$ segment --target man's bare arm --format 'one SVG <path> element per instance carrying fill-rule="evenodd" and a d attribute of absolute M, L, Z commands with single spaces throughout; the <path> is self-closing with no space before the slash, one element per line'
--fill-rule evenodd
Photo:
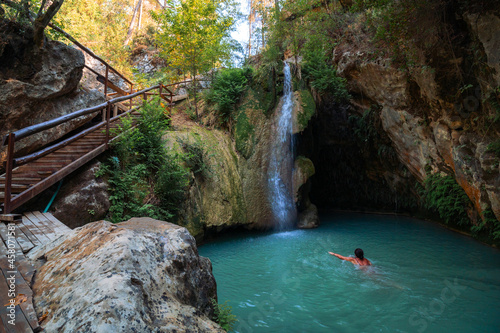
<path fill-rule="evenodd" d="M 352 263 L 356 263 L 354 258 L 350 257 L 346 257 L 332 252 L 327 252 L 330 254 L 337 257 L 338 258 L 342 260 L 344 260 L 352 262 Z"/>

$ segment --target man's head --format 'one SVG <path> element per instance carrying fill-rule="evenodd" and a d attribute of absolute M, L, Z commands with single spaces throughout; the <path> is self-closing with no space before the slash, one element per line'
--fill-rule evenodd
<path fill-rule="evenodd" d="M 364 259 L 364 253 L 362 249 L 358 248 L 354 251 L 356 257 L 360 259 Z"/>

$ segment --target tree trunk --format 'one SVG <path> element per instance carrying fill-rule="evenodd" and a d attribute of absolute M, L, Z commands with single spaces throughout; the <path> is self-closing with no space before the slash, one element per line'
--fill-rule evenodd
<path fill-rule="evenodd" d="M 138 0 L 138 2 L 134 10 L 133 15 L 130 22 L 129 27 L 126 38 L 124 42 L 124 45 L 128 45 L 132 37 L 134 30 L 134 22 L 140 7 L 141 7 L 142 1 L 143 0 Z"/>
<path fill-rule="evenodd" d="M 194 98 L 195 107 L 196 119 L 198 122 L 199 118 L 197 101 L 196 81 L 196 71 L 197 73 L 196 67 L 193 67 L 193 74 L 192 83 Z"/>
<path fill-rule="evenodd" d="M 57 13 L 65 0 L 56 0 L 52 2 L 52 3 L 45 13 L 38 15 L 34 22 L 34 42 L 37 47 L 40 48 L 43 46 L 44 36 L 45 38 L 44 31 L 46 27 Z"/>
<path fill-rule="evenodd" d="M 142 16 L 143 8 L 143 4 L 142 0 L 140 1 L 140 5 L 141 3 L 139 12 L 138 25 L 138 31 L 140 31 L 141 27 Z"/>

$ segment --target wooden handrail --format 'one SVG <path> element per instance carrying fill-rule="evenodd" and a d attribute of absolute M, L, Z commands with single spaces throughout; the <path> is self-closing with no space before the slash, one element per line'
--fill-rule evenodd
<path fill-rule="evenodd" d="M 170 112 L 174 94 L 168 87 L 193 81 L 178 82 L 166 85 L 160 84 L 147 88 L 137 92 L 133 92 L 134 84 L 105 61 L 96 55 L 63 30 L 49 22 L 49 26 L 67 38 L 85 52 L 102 63 L 106 69 L 104 80 L 104 90 L 106 96 L 108 86 L 118 92 L 127 95 L 115 98 L 96 106 L 79 110 L 42 123 L 33 125 L 5 135 L 2 139 L 1 146 L 8 146 L 7 151 L 4 200 L 3 213 L 8 214 L 14 209 L 60 179 L 107 149 L 111 139 L 110 134 L 110 123 L 140 108 L 140 106 L 132 108 L 132 98 L 142 95 L 143 99 L 147 99 L 147 95 L 153 95 L 149 91 L 157 89 L 159 97 L 168 102 Z M 36 160 L 70 144 L 90 133 L 102 127 L 106 127 L 106 137 L 101 145 L 77 160 L 13 198 L 11 193 L 13 170 L 16 166 L 22 165 Z M 99 111 L 103 111 L 103 118 L 100 123 L 60 142 L 28 155 L 22 157 L 14 158 L 15 148 L 15 142 L 24 138 L 59 125 L 79 117 L 94 113 Z M 108 80 L 109 69 L 130 84 L 130 93 L 118 88 Z M 116 104 L 130 99 L 130 110 L 119 115 L 111 116 L 111 110 Z M 102 75 L 93 69 L 85 65 L 88 69 L 102 79 Z"/>
<path fill-rule="evenodd" d="M 112 104 L 136 97 L 148 91 L 159 88 L 159 85 L 157 85 L 126 96 L 116 98 L 109 101 L 90 108 L 83 109 L 42 123 L 33 125 L 19 130 L 13 133 L 15 134 L 16 141 L 29 136 L 37 133 L 44 130 L 51 128 L 78 117 L 93 113 L 101 110 L 107 107 L 108 104 Z M 8 137 L 8 134 L 4 136 L 2 145 L 6 145 Z"/>
<path fill-rule="evenodd" d="M 104 60 L 98 56 L 89 49 L 80 43 L 74 38 L 66 32 L 60 28 L 51 23 L 47 24 L 53 29 L 63 35 L 69 40 L 87 53 L 94 58 L 102 63 L 114 72 L 124 80 L 133 86 L 133 82 L 128 79 L 120 73 L 110 65 Z"/>
<path fill-rule="evenodd" d="M 85 130 L 65 140 L 53 145 L 31 154 L 21 157 L 14 159 L 13 164 L 13 168 L 30 162 L 34 160 L 42 157 L 58 149 L 68 145 L 73 142 L 86 135 L 104 126 L 106 123 L 102 122 Z"/>
<path fill-rule="evenodd" d="M 109 144 L 112 140 L 110 130 L 110 123 L 140 108 L 140 106 L 134 108 L 119 115 L 111 117 L 111 108 L 118 103 L 129 100 L 132 105 L 132 99 L 141 95 L 143 99 L 147 99 L 147 95 L 157 95 L 168 103 L 170 113 L 174 93 L 164 84 L 159 84 L 128 95 L 115 98 L 99 105 L 81 110 L 47 121 L 43 123 L 30 126 L 4 136 L 2 145 L 8 145 L 7 152 L 6 170 L 5 179 L 5 192 L 3 203 L 3 213 L 8 214 L 20 205 L 45 189 L 52 184 L 82 165 L 87 161 L 108 149 Z M 106 127 L 106 135 L 104 141 L 101 145 L 77 160 L 60 170 L 21 193 L 13 197 L 11 193 L 13 170 L 15 167 L 38 159 L 70 144 L 90 133 L 95 131 L 102 127 Z M 103 111 L 103 118 L 100 123 L 73 136 L 58 143 L 31 154 L 22 157 L 14 158 L 14 149 L 16 141 L 44 130 L 46 130 L 78 117 L 93 113 L 99 111 Z M 148 93 L 149 91 L 158 89 L 158 93 Z"/>

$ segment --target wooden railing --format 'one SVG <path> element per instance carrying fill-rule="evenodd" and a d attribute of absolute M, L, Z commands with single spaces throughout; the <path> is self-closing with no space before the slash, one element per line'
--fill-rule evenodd
<path fill-rule="evenodd" d="M 110 88 L 119 94 L 122 95 L 133 93 L 134 83 L 127 78 L 109 64 L 104 60 L 95 54 L 89 49 L 83 45 L 65 31 L 56 26 L 49 22 L 50 27 L 61 34 L 65 37 L 70 41 L 76 45 L 83 51 L 92 57 L 100 62 L 105 68 L 105 75 L 103 76 L 99 73 L 90 67 L 85 65 L 86 68 L 98 76 L 95 78 L 100 82 L 104 84 L 104 95 L 108 98 L 108 87 Z M 110 72 L 112 72 L 118 76 L 126 82 L 129 86 L 129 90 L 128 92 L 122 89 L 116 84 L 110 81 L 109 76 Z"/>
<path fill-rule="evenodd" d="M 132 106 L 132 100 L 137 97 L 142 97 L 145 101 L 149 96 L 158 95 L 167 102 L 170 108 L 174 94 L 165 86 L 160 84 L 125 96 L 119 97 L 93 107 L 84 109 L 38 124 L 30 126 L 8 134 L 3 137 L 2 146 L 7 146 L 7 155 L 5 163 L 5 180 L 3 210 L 3 214 L 9 214 L 14 209 L 50 186 L 68 174 L 97 156 L 104 151 L 108 149 L 110 141 L 110 127 L 111 123 L 122 117 L 135 111 L 140 108 L 140 105 L 121 114 L 112 114 L 113 107 L 117 104 L 128 100 Z M 57 171 L 49 177 L 45 179 L 13 198 L 12 195 L 12 181 L 13 169 L 38 159 L 68 145 L 89 133 L 99 130 L 105 127 L 105 139 L 102 145 L 87 153 L 83 158 L 79 158 L 73 166 L 68 168 L 64 167 L 64 172 Z M 60 142 L 36 152 L 22 157 L 14 157 L 15 153 L 15 143 L 22 139 L 72 120 L 79 117 L 99 112 L 102 111 L 102 121 L 98 124 Z"/>
<path fill-rule="evenodd" d="M 96 80 L 104 84 L 104 93 L 107 99 L 117 95 L 121 96 L 111 99 L 106 102 L 93 107 L 83 109 L 45 122 L 27 127 L 8 134 L 1 138 L 1 146 L 7 146 L 6 151 L 7 155 L 4 163 L 5 169 L 4 182 L 3 214 L 9 214 L 15 209 L 56 182 L 108 149 L 110 143 L 113 139 L 110 135 L 110 127 L 112 123 L 122 117 L 135 111 L 140 108 L 133 100 L 141 97 L 145 100 L 152 95 L 157 95 L 168 103 L 168 115 L 170 117 L 174 94 L 168 87 L 176 86 L 180 84 L 192 82 L 191 80 L 173 83 L 166 85 L 160 84 L 138 91 L 134 91 L 134 83 L 121 74 L 104 60 L 95 54 L 63 30 L 50 23 L 50 27 L 61 34 L 89 55 L 100 62 L 105 68 L 104 76 L 85 64 L 88 70 L 97 75 Z M 22 166 L 32 173 L 37 168 L 26 165 L 67 146 L 72 149 L 71 144 L 75 144 L 86 135 L 105 128 L 105 138 L 103 143 L 81 156 L 77 157 L 69 164 L 62 167 L 46 178 L 42 178 L 38 183 L 31 185 L 24 191 L 13 196 L 12 191 L 13 169 Z M 95 125 L 76 134 L 69 138 L 38 151 L 22 157 L 15 157 L 15 144 L 20 140 L 45 130 L 50 129 L 79 117 L 99 112 L 102 112 L 102 121 Z M 114 73 L 129 85 L 128 92 L 109 80 L 110 72 Z M 129 102 L 127 112 L 122 102 Z M 112 89 L 116 93 L 109 94 L 108 89 Z M 208 80 L 195 80 L 199 82 Z M 119 110 L 124 111 L 120 115 Z"/>

